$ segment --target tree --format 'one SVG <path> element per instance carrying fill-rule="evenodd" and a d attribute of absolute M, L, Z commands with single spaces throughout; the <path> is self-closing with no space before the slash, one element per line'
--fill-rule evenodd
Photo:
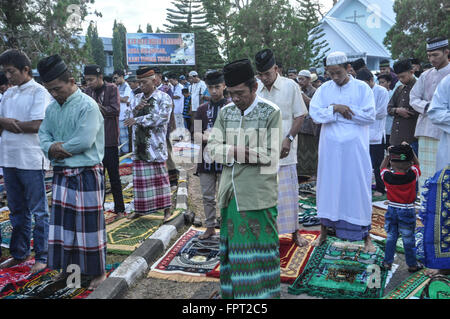
<path fill-rule="evenodd" d="M 143 33 L 142 28 L 141 30 L 141 25 L 139 25 L 137 32 L 138 33 Z"/>
<path fill-rule="evenodd" d="M 114 21 L 113 34 L 112 44 L 113 46 L 113 62 L 115 70 L 123 70 L 127 68 L 126 51 L 126 28 L 122 23 Z"/>
<path fill-rule="evenodd" d="M 32 62 L 32 66 L 35 67 L 40 59 L 47 56 L 55 54 L 59 54 L 76 77 L 80 74 L 81 65 L 85 63 L 87 59 L 87 51 L 80 47 L 80 36 L 82 31 L 81 24 L 85 19 L 88 14 L 88 4 L 94 1 L 76 0 L 0 0 L 0 52 L 10 48 L 17 48 L 23 50 L 30 58 Z M 99 12 L 94 12 L 97 16 L 101 16 Z"/>
<path fill-rule="evenodd" d="M 152 26 L 148 23 L 146 27 L 146 32 L 149 33 L 153 33 L 153 31 Z"/>
<path fill-rule="evenodd" d="M 89 58 L 90 58 L 89 62 L 94 63 L 98 65 L 103 69 L 105 68 L 106 64 L 106 57 L 104 51 L 104 47 L 102 39 L 98 36 L 98 32 L 96 24 L 91 21 L 87 31 L 86 41 L 87 49 L 89 54 Z"/>
<path fill-rule="evenodd" d="M 233 15 L 233 5 L 231 0 L 202 0 L 206 13 L 206 20 L 209 26 L 212 30 L 216 37 L 223 39 L 219 44 L 223 54 L 228 61 L 230 58 L 230 42 L 232 33 Z"/>
<path fill-rule="evenodd" d="M 423 61 L 427 61 L 426 48 L 426 43 L 427 39 L 440 36 L 447 37 L 450 29 L 450 15 L 448 11 L 448 0 L 402 0 L 394 2 L 394 11 L 396 14 L 396 22 L 387 33 L 385 38 L 384 43 L 391 52 L 394 59 L 415 57 Z"/>

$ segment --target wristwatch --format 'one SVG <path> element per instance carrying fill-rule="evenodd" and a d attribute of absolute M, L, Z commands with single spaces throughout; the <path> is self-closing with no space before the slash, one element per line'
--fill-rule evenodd
<path fill-rule="evenodd" d="M 286 137 L 292 142 L 294 141 L 294 137 L 292 135 L 288 134 Z"/>

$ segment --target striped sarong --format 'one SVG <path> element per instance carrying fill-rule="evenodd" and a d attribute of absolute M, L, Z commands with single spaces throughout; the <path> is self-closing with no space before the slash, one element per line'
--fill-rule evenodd
<path fill-rule="evenodd" d="M 418 152 L 419 152 L 418 156 L 420 163 L 421 176 L 419 178 L 419 190 L 421 201 L 423 203 L 423 197 L 422 193 L 424 190 L 424 185 L 426 180 L 431 177 L 436 173 L 436 166 L 437 154 L 439 141 L 433 138 L 420 136 L 418 140 L 419 140 L 419 147 Z"/>
<path fill-rule="evenodd" d="M 135 212 L 143 214 L 150 213 L 167 208 L 171 208 L 171 197 L 170 184 L 166 165 L 164 162 L 160 163 L 156 162 L 149 162 L 138 160 L 133 161 L 133 178 L 134 200 L 134 204 Z"/>
<path fill-rule="evenodd" d="M 276 207 L 261 210 L 238 212 L 234 196 L 227 207 L 221 210 L 222 220 L 220 234 L 220 273 L 221 295 L 223 299 L 264 298 L 280 298 L 280 272 L 279 239 L 276 227 L 276 221 L 277 211 Z"/>
<path fill-rule="evenodd" d="M 99 164 L 93 167 L 70 168 L 54 167 L 51 215 L 50 220 L 48 254 L 48 266 L 53 269 L 60 269 L 67 270 L 67 266 L 74 264 L 79 266 L 82 274 L 96 276 L 104 274 L 106 263 L 106 236 L 104 214 L 102 206 L 105 189 L 104 180 L 103 166 Z"/>
<path fill-rule="evenodd" d="M 299 229 L 298 220 L 298 182 L 296 164 L 290 165 L 280 166 L 278 173 L 278 202 L 277 209 L 278 213 L 277 222 L 279 234 L 284 234 L 293 233 Z"/>

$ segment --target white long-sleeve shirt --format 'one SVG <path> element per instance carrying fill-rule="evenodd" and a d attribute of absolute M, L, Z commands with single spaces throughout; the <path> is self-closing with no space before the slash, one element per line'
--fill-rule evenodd
<path fill-rule="evenodd" d="M 370 139 L 370 144 L 381 144 L 386 133 L 385 131 L 387 112 L 387 108 L 389 101 L 389 94 L 387 90 L 383 87 L 379 85 L 375 84 L 372 90 L 374 94 L 375 104 L 376 109 L 375 122 L 370 125 L 369 133 Z"/>

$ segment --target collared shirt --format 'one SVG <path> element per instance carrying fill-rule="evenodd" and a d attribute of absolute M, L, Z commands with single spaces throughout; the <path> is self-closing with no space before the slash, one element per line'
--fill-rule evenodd
<path fill-rule="evenodd" d="M 438 84 L 446 75 L 450 74 L 450 63 L 447 66 L 440 69 L 433 68 L 422 73 L 418 80 L 410 92 L 410 104 L 416 111 L 420 113 L 417 123 L 415 134 L 416 137 L 422 136 L 429 137 L 436 139 L 440 139 L 441 131 L 429 120 L 426 109 L 431 102 L 433 95 Z"/>
<path fill-rule="evenodd" d="M 200 104 L 200 97 L 206 89 L 206 85 L 204 81 L 200 80 L 200 81 L 196 83 L 192 83 L 190 87 L 189 86 L 189 90 L 191 97 L 191 104 L 192 112 L 196 112 Z"/>
<path fill-rule="evenodd" d="M 79 89 L 77 89 L 61 106 L 56 100 L 48 106 L 45 114 L 45 118 L 40 127 L 39 131 L 40 145 L 46 156 L 49 157 L 48 152 L 51 145 L 57 142 L 63 142 L 62 147 L 74 156 L 61 160 L 50 158 L 52 166 L 73 167 L 89 167 L 94 166 L 102 162 L 104 155 L 104 120 L 97 104 L 94 100 Z"/>
<path fill-rule="evenodd" d="M 428 113 L 429 118 L 435 126 L 442 131 L 442 133 L 438 148 L 436 168 L 438 170 L 443 169 L 446 165 L 450 163 L 450 75 L 447 75 L 439 84 L 434 94 Z"/>
<path fill-rule="evenodd" d="M 282 126 L 280 109 L 273 103 L 256 95 L 254 102 L 243 112 L 232 102 L 221 109 L 211 132 L 206 150 L 213 161 L 224 164 L 218 192 L 218 203 L 220 208 L 226 208 L 233 197 L 235 197 L 238 211 L 259 210 L 276 206 L 278 197 L 277 191 L 278 187 L 277 177 L 281 142 L 282 138 Z M 255 156 L 250 156 L 250 163 L 244 163 L 239 153 L 236 161 L 230 152 L 231 146 L 248 147 Z"/>
<path fill-rule="evenodd" d="M 128 102 L 131 102 L 132 96 L 133 98 L 133 93 L 131 89 L 131 88 L 127 82 L 125 82 L 118 86 L 120 97 L 121 98 L 128 97 Z M 122 121 L 126 119 L 125 111 L 127 107 L 127 103 L 120 103 L 120 113 L 119 120 Z"/>
<path fill-rule="evenodd" d="M 133 127 L 133 159 L 151 162 L 165 162 L 168 156 L 167 151 L 166 137 L 170 116 L 172 109 L 172 101 L 169 95 L 159 90 L 155 90 L 150 97 L 146 98 L 143 93 L 137 94 L 129 108 L 129 115 L 135 119 L 136 123 Z M 134 109 L 140 104 L 143 99 L 147 100 L 147 105 L 138 111 Z"/>
<path fill-rule="evenodd" d="M 419 113 L 412 108 L 410 104 L 410 92 L 416 82 L 415 78 L 412 82 L 407 85 L 402 85 L 397 88 L 389 102 L 388 107 L 388 114 L 394 116 L 392 127 L 391 129 L 390 142 L 391 145 L 400 145 L 404 140 L 408 143 L 412 143 L 418 141 L 414 135 L 415 130 Z M 395 113 L 395 108 L 404 108 L 414 113 L 409 118 L 405 118 Z"/>
<path fill-rule="evenodd" d="M 258 85 L 257 94 L 261 97 L 270 101 L 277 105 L 280 109 L 282 115 L 283 139 L 288 135 L 290 130 L 291 130 L 294 119 L 308 113 L 307 109 L 302 97 L 300 88 L 298 84 L 290 79 L 278 75 L 272 86 L 270 91 L 263 85 Z M 288 156 L 280 160 L 280 166 L 297 164 L 297 135 L 295 135 L 295 140 L 291 144 L 291 148 Z"/>
<path fill-rule="evenodd" d="M 89 88 L 84 92 L 88 95 L 94 99 L 98 103 L 105 107 L 104 121 L 105 135 L 105 147 L 113 147 L 119 145 L 119 117 L 121 105 L 118 87 L 114 84 L 105 82 L 103 86 L 97 90 Z M 128 103 L 121 103 L 126 105 Z M 132 98 L 130 95 L 130 99 Z M 125 114 L 125 108 L 124 111 Z"/>
<path fill-rule="evenodd" d="M 11 118 L 25 122 L 39 120 L 43 120 L 45 116 L 45 111 L 52 99 L 47 90 L 33 79 L 19 86 L 10 87 L 4 94 L 0 106 L 0 117 Z M 36 170 L 49 169 L 49 163 L 40 148 L 38 133 L 21 133 L 17 134 L 4 130 L 1 136 L 2 138 L 0 145 L 0 166 L 22 169 Z"/>

